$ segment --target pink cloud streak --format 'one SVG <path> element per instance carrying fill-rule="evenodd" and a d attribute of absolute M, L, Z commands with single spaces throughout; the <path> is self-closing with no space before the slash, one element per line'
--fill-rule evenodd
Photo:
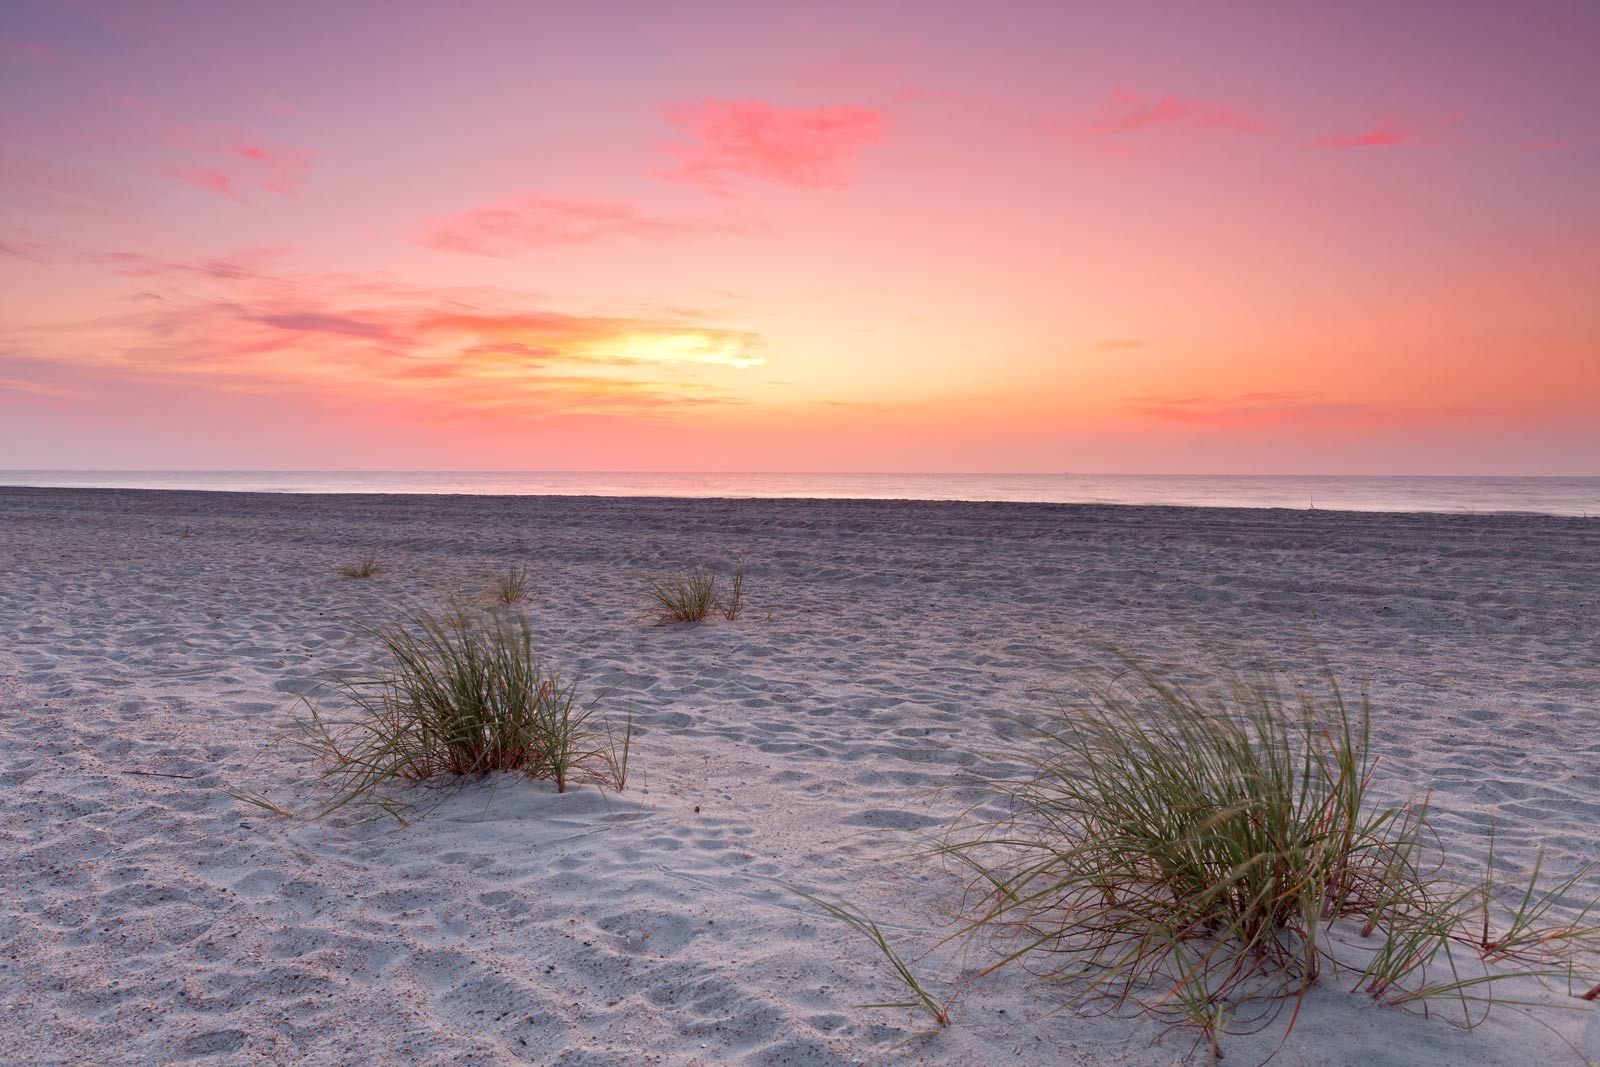
<path fill-rule="evenodd" d="M 1390 123 L 1382 123 L 1363 132 L 1351 135 L 1330 135 L 1317 138 L 1315 144 L 1319 147 L 1332 148 L 1390 146 L 1415 140 L 1415 135 L 1412 131 L 1403 130 Z"/>
<path fill-rule="evenodd" d="M 1190 139 L 1213 136 L 1257 136 L 1272 132 L 1270 124 L 1228 105 L 1169 95 L 1156 98 L 1126 87 L 1115 89 L 1100 112 L 1091 118 L 1054 119 L 1041 124 L 1045 130 L 1061 135 L 1088 153 L 1108 158 L 1125 158 L 1157 153 Z"/>
<path fill-rule="evenodd" d="M 658 241 L 726 233 L 751 232 L 753 225 L 738 220 L 676 219 L 647 215 L 628 203 L 529 196 L 438 218 L 427 223 L 417 242 L 435 250 L 490 256 L 506 256 L 539 248 L 574 245 L 615 238 Z"/>
<path fill-rule="evenodd" d="M 1092 134 L 1103 136 L 1120 136 L 1155 127 L 1171 126 L 1242 133 L 1266 133 L 1267 125 L 1228 106 L 1169 96 L 1153 99 L 1130 89 L 1120 88 L 1113 93 L 1108 114 L 1086 124 L 1085 129 Z"/>
<path fill-rule="evenodd" d="M 710 100 L 670 107 L 666 114 L 688 137 L 688 143 L 672 142 L 665 147 L 677 164 L 657 176 L 686 181 L 715 192 L 725 192 L 738 181 L 768 182 L 803 189 L 844 189 L 852 183 L 857 152 L 885 138 L 886 118 L 876 109 L 854 106 L 781 108 L 760 100 Z"/>
<path fill-rule="evenodd" d="M 230 176 L 214 168 L 193 166 L 164 168 L 162 173 L 168 177 L 222 195 L 240 203 L 244 202 Z"/>

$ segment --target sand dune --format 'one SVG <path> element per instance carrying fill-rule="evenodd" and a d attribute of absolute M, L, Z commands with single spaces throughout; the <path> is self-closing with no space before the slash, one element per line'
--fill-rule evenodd
<path fill-rule="evenodd" d="M 985 713 L 1040 707 L 1107 643 L 1181 674 L 1248 657 L 1305 670 L 1314 642 L 1348 684 L 1370 682 L 1383 787 L 1397 795 L 1432 790 L 1440 831 L 1473 855 L 1495 821 L 1502 851 L 1525 862 L 1540 846 L 1557 874 L 1600 856 L 1600 521 L 1560 518 L 876 502 L 282 496 L 0 489 L 0 1064 L 630 1064 L 834 1067 L 851 1064 L 1186 1063 L 1191 1042 L 1136 1022 L 1057 1011 L 1052 989 L 1017 970 L 963 986 L 950 1029 L 927 1038 L 914 1012 L 853 1007 L 899 996 L 870 945 L 777 885 L 782 880 L 858 902 L 937 985 L 952 988 L 987 964 L 980 948 L 938 947 L 962 884 L 906 845 L 977 797 L 964 773 L 996 737 Z M 313 806 L 312 763 L 271 739 L 317 674 L 368 655 L 358 623 L 489 586 L 511 561 L 535 576 L 528 612 L 549 654 L 642 728 L 628 792 L 618 796 L 497 779 L 444 797 L 412 825 L 282 819 L 223 795 L 222 788 L 255 789 L 294 809 Z M 1503 1008 L 1473 1034 L 1328 989 L 1312 998 L 1279 1058 L 1285 1064 L 1429 1065 L 1580 1062 L 1586 1012 Z M 644 622 L 644 574 L 746 559 L 751 590 L 744 620 L 659 629 Z M 1258 1063 L 1279 1041 L 1275 1034 L 1229 1042 L 1229 1062 Z M 366 582 L 335 573 L 371 547 L 388 571 Z"/>

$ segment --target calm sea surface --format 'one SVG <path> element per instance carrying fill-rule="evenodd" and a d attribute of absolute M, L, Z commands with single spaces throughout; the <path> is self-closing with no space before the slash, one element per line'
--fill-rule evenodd
<path fill-rule="evenodd" d="M 915 474 L 760 473 L 229 471 L 0 471 L 0 485 L 312 493 L 360 493 L 857 498 L 1178 505 L 1220 507 L 1280 507 L 1367 511 L 1512 512 L 1600 516 L 1600 477 L 1463 477 Z"/>

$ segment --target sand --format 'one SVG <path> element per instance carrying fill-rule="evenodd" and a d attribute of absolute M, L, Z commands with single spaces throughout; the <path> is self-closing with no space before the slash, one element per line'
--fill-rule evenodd
<path fill-rule="evenodd" d="M 940 946 L 962 882 L 908 846 L 972 797 L 966 772 L 994 738 L 989 712 L 1039 709 L 1108 643 L 1181 674 L 1248 657 L 1305 670 L 1314 641 L 1347 684 L 1371 684 L 1382 786 L 1398 795 L 1432 790 L 1438 828 L 1470 858 L 1495 820 L 1503 854 L 1522 863 L 1541 845 L 1558 874 L 1600 857 L 1600 521 L 1559 518 L 949 503 L 306 496 L 3 489 L 0 505 L 0 1064 L 631 1064 L 832 1067 L 855 1064 L 1163 1064 L 1195 1061 L 1190 1038 L 1126 1020 L 1056 1010 L 1058 991 L 1018 970 L 963 984 L 950 1029 L 929 1037 L 916 1013 L 854 1006 L 901 996 L 871 946 L 778 885 L 782 880 L 859 902 L 936 987 L 953 988 L 989 961 L 981 949 Z M 488 586 L 508 562 L 527 564 L 536 581 L 528 612 L 548 654 L 642 727 L 628 790 L 619 796 L 498 779 L 446 796 L 414 822 L 283 819 L 225 796 L 223 788 L 259 790 L 297 811 L 315 805 L 314 764 L 274 740 L 316 674 L 369 655 L 357 623 Z M 1502 1008 L 1472 1034 L 1329 988 L 1311 998 L 1276 1062 L 1312 1065 L 1578 1063 L 1589 1011 Z M 744 620 L 659 629 L 644 622 L 643 576 L 744 557 L 751 591 Z M 1230 1040 L 1227 1063 L 1259 1063 L 1282 1035 Z M 335 572 L 372 547 L 388 571 L 365 582 Z"/>

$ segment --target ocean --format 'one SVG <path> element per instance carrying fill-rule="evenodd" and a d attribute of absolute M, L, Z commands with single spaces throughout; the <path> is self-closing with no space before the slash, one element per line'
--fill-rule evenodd
<path fill-rule="evenodd" d="M 499 495 L 575 495 L 772 498 L 777 497 L 1001 501 L 1462 513 L 1516 512 L 1600 517 L 1600 477 L 1327 476 L 1008 474 L 337 471 L 0 471 L 0 485 L 301 493 L 395 493 Z"/>

